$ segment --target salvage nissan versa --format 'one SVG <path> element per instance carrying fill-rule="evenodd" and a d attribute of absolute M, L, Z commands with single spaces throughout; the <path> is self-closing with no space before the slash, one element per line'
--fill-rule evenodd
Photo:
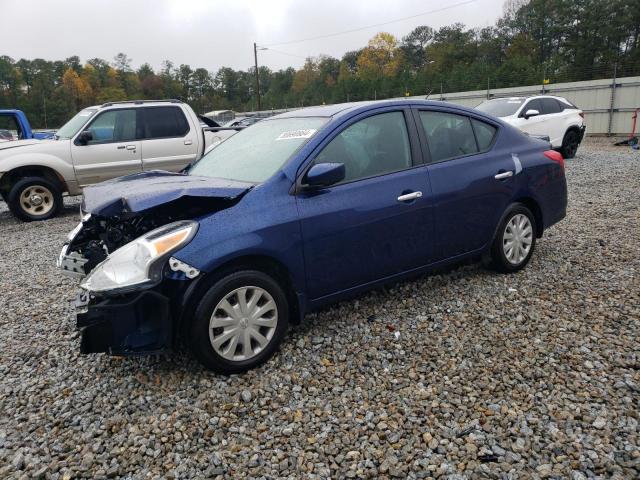
<path fill-rule="evenodd" d="M 70 234 L 57 262 L 63 271 L 82 278 L 77 305 L 77 324 L 82 333 L 81 352 L 106 352 L 122 355 L 163 351 L 183 340 L 205 366 L 225 374 L 241 372 L 263 363 L 274 354 L 289 325 L 299 323 L 306 312 L 370 288 L 461 260 L 481 259 L 496 270 L 507 273 L 521 270 L 528 262 L 543 231 L 566 216 L 567 194 L 563 157 L 548 144 L 478 111 L 440 102 L 405 100 L 336 105 L 303 109 L 269 118 L 231 137 L 181 173 L 146 171 L 86 188 L 82 222 Z"/>

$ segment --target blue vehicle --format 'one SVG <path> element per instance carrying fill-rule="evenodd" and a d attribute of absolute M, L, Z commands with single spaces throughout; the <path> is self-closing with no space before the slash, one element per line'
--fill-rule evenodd
<path fill-rule="evenodd" d="M 23 111 L 14 109 L 0 109 L 0 130 L 6 132 L 15 131 L 17 135 L 18 140 L 36 139 L 39 140 L 52 138 L 55 132 L 51 131 L 41 132 L 34 132 L 31 127 L 30 123 Z M 0 133 L 0 139 L 8 140 L 12 140 L 12 138 L 5 137 Z"/>
<path fill-rule="evenodd" d="M 307 108 L 266 119 L 226 140 L 181 174 L 153 171 L 120 178 L 85 189 L 84 220 L 71 234 L 59 257 L 59 265 L 66 273 L 82 277 L 76 325 L 82 330 L 81 351 L 133 354 L 163 351 L 183 340 L 205 366 L 225 374 L 241 372 L 265 362 L 275 352 L 289 325 L 298 323 L 307 312 L 380 285 L 430 271 L 436 267 L 472 259 L 482 260 L 499 272 L 512 273 L 526 266 L 543 231 L 566 216 L 567 192 L 563 159 L 547 142 L 530 137 L 498 119 L 475 110 L 433 101 L 395 100 Z"/>

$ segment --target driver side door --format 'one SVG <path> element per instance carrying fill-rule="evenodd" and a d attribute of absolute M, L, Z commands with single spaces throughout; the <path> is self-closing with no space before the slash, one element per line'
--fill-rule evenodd
<path fill-rule="evenodd" d="M 341 163 L 345 165 L 346 178 L 337 184 L 318 189 L 302 189 L 296 198 L 303 237 L 307 290 L 311 300 L 317 300 L 410 270 L 429 263 L 432 250 L 431 245 L 433 229 L 428 172 L 422 162 L 421 151 L 415 133 L 415 123 L 408 110 L 394 110 L 367 116 L 349 124 L 318 149 L 312 164 Z"/>
<path fill-rule="evenodd" d="M 79 133 L 71 144 L 71 153 L 77 180 L 80 186 L 85 186 L 113 178 L 139 172 L 142 170 L 141 150 L 138 138 L 139 126 L 138 118 L 140 109 L 125 109 L 106 110 L 98 114 L 84 130 L 91 133 L 92 139 L 85 144 L 79 141 Z"/>

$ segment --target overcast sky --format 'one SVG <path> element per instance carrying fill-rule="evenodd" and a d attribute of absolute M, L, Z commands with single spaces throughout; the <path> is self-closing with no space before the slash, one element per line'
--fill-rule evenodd
<path fill-rule="evenodd" d="M 476 27 L 491 26 L 502 13 L 503 0 L 477 0 L 458 6 L 463 0 L 225 0 L 0 0 L 0 54 L 15 58 L 58 60 L 77 54 L 83 61 L 96 57 L 111 61 L 118 52 L 124 52 L 132 59 L 134 68 L 147 61 L 157 70 L 164 59 L 214 71 L 223 66 L 244 70 L 253 64 L 253 42 L 268 45 L 319 36 L 386 22 L 427 12 L 433 13 L 340 36 L 284 45 L 273 45 L 273 50 L 259 51 L 259 63 L 274 69 L 302 65 L 306 56 L 328 54 L 339 58 L 344 52 L 362 47 L 377 31 L 388 31 L 400 38 L 419 25 L 429 25 L 435 28 L 457 22 Z"/>

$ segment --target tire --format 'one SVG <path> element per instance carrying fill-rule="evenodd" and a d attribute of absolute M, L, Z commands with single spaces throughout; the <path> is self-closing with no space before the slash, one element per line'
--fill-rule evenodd
<path fill-rule="evenodd" d="M 536 241 L 536 228 L 535 217 L 529 209 L 521 204 L 513 204 L 508 210 L 497 232 L 491 248 L 491 259 L 490 266 L 492 269 L 502 273 L 514 273 L 524 268 L 530 260 L 534 252 Z M 513 247 L 509 250 L 509 235 L 517 237 L 510 243 Z M 521 239 L 520 243 L 517 239 Z"/>
<path fill-rule="evenodd" d="M 63 203 L 62 194 L 62 190 L 58 184 L 46 178 L 33 176 L 22 178 L 12 185 L 6 199 L 10 210 L 14 216 L 23 221 L 35 221 L 46 220 L 57 215 L 62 207 Z"/>
<path fill-rule="evenodd" d="M 207 368 L 225 375 L 241 373 L 258 366 L 267 361 L 276 351 L 287 331 L 289 318 L 289 307 L 284 290 L 273 278 L 259 271 L 241 270 L 225 276 L 219 280 L 204 294 L 197 307 L 188 334 L 188 342 L 193 355 Z M 244 312 L 240 311 L 240 295 L 244 295 L 246 308 Z M 262 317 L 252 319 L 250 313 L 258 314 L 263 309 Z M 255 301 L 255 308 L 250 308 Z M 258 300 L 253 298 L 259 294 Z M 226 299 L 227 305 L 222 305 Z"/>
<path fill-rule="evenodd" d="M 560 152 L 565 159 L 570 159 L 575 157 L 577 152 L 578 147 L 580 143 L 579 133 L 574 130 L 568 130 L 565 134 Z"/>

